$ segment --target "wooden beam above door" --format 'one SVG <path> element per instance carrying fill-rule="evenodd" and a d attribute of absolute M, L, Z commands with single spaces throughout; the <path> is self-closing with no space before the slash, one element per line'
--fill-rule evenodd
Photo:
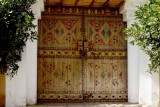
<path fill-rule="evenodd" d="M 81 7 L 107 7 L 114 8 L 118 8 L 122 5 L 124 4 L 125 0 L 68 0 L 70 1 L 66 0 L 44 0 L 44 3 L 47 5 L 60 6 L 58 5 L 65 6 L 72 6 L 72 7 L 76 6 Z"/>

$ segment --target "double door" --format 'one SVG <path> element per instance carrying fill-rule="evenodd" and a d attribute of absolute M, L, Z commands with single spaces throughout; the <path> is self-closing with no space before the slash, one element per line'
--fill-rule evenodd
<path fill-rule="evenodd" d="M 42 15 L 42 19 L 39 22 L 39 31 L 38 54 L 38 101 L 64 102 L 68 102 L 99 101 L 127 101 L 127 69 L 126 46 L 126 42 L 124 39 L 123 28 L 124 30 L 124 24 L 122 21 L 122 17 L 109 17 L 79 16 L 57 15 L 53 15 L 48 14 Z"/>

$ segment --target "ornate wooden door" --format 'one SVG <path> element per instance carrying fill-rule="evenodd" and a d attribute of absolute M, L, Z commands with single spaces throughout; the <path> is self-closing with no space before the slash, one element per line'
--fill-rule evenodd
<path fill-rule="evenodd" d="M 83 80 L 83 96 L 85 101 L 127 101 L 127 85 L 126 83 L 127 75 L 126 67 L 127 69 L 126 50 L 126 41 L 124 40 L 124 36 L 122 32 L 124 28 L 124 23 L 122 22 L 122 18 L 108 17 L 109 18 L 99 17 L 86 17 L 85 20 L 85 27 L 86 31 L 85 33 L 86 37 L 85 37 L 88 42 L 89 46 L 89 51 L 87 51 L 86 60 L 84 65 Z"/>
<path fill-rule="evenodd" d="M 65 15 L 43 14 L 42 18 L 39 22 L 39 32 L 38 55 L 38 101 L 66 102 L 99 101 L 127 101 L 127 75 L 126 42 L 124 39 L 124 35 L 122 32 L 124 28 L 124 24 L 122 21 L 122 17 L 107 17 L 101 16 L 71 15 Z"/>
<path fill-rule="evenodd" d="M 50 15 L 51 16 L 46 15 L 48 16 L 43 16 L 41 20 L 39 22 L 39 39 L 38 60 L 38 100 L 45 101 L 50 101 L 59 102 L 63 101 L 71 102 L 75 101 L 78 102 L 82 100 L 83 99 L 82 94 L 82 62 L 80 58 L 80 54 L 78 50 L 77 49 L 77 41 L 81 39 L 81 26 L 82 24 L 81 17 L 77 16 L 58 16 Z"/>

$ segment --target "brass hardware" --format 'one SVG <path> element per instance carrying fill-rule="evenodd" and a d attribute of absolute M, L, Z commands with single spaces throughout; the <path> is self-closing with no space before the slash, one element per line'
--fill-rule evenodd
<path fill-rule="evenodd" d="M 89 51 L 89 42 L 86 40 L 84 40 L 84 51 Z"/>
<path fill-rule="evenodd" d="M 89 42 L 85 39 L 83 43 L 84 46 L 83 53 L 84 56 L 87 56 L 87 52 L 89 51 Z"/>
<path fill-rule="evenodd" d="M 83 42 L 84 41 L 80 40 L 78 42 L 78 50 L 81 56 L 83 56 Z"/>
<path fill-rule="evenodd" d="M 89 43 L 86 39 L 84 40 L 79 40 L 78 43 L 78 50 L 81 57 L 90 57 L 99 58 L 99 56 L 105 56 L 105 53 L 104 52 L 100 53 L 96 51 L 92 51 L 91 47 L 93 47 L 93 46 L 89 44 Z"/>
<path fill-rule="evenodd" d="M 78 42 L 78 49 L 79 51 L 83 50 L 83 42 L 84 41 L 80 40 Z"/>
<path fill-rule="evenodd" d="M 89 42 L 86 40 L 81 41 L 83 40 L 79 40 L 78 43 L 78 51 L 79 51 L 81 56 L 87 56 L 87 52 L 89 51 Z"/>

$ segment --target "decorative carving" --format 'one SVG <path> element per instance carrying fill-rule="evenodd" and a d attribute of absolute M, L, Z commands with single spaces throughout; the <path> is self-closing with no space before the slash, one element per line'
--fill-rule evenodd
<path fill-rule="evenodd" d="M 45 6 L 45 11 L 41 14 L 64 14 L 79 15 L 92 15 L 101 16 L 99 15 L 106 16 L 120 16 L 118 8 L 113 9 L 109 8 L 92 8 L 94 7 L 90 8 L 76 7 L 61 7 L 49 6 Z M 49 12 L 48 10 L 49 7 Z"/>
<path fill-rule="evenodd" d="M 75 16 L 71 16 L 70 13 L 66 15 L 57 13 L 57 15 L 51 14 L 43 14 L 42 18 L 39 23 L 39 30 L 38 65 L 38 100 L 42 101 L 63 102 L 77 102 L 85 100 L 86 101 L 127 101 L 127 71 L 127 59 L 126 42 L 123 35 L 122 31 L 124 27 L 124 23 L 122 21 L 122 17 L 104 17 L 97 16 L 100 10 L 96 10 L 96 15 L 92 16 L 79 15 Z M 87 9 L 82 9 L 78 11 L 86 13 Z M 74 11 L 69 8 L 67 12 Z M 94 9 L 90 10 L 91 14 Z"/>

